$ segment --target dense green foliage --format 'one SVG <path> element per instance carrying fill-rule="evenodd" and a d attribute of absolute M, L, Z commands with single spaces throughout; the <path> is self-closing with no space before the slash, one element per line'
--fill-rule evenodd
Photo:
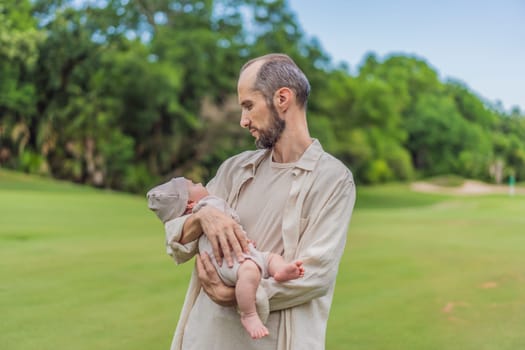
<path fill-rule="evenodd" d="M 390 184 L 385 186 L 359 187 L 356 207 L 350 227 L 347 246 L 341 261 L 327 333 L 327 350 L 513 350 L 522 349 L 525 343 L 523 306 L 525 302 L 523 235 L 525 203 L 522 196 L 449 197 L 411 192 L 407 186 Z M 0 266 L 0 311 L 0 348 L 7 350 L 103 349 L 120 350 L 168 349 L 188 284 L 193 262 L 176 267 L 165 253 L 162 223 L 148 210 L 144 197 L 106 191 L 0 170 L 0 255 L 2 259 Z"/>
<path fill-rule="evenodd" d="M 365 58 L 358 72 L 353 76 L 345 66 L 335 66 L 316 40 L 305 37 L 286 0 L 156 0 L 125 1 L 21 0 L 0 4 L 0 166 L 121 190 L 139 192 L 168 176 L 182 174 L 205 181 L 212 177 L 219 164 L 228 156 L 253 147 L 250 135 L 238 126 L 239 113 L 235 93 L 239 67 L 249 58 L 270 52 L 285 52 L 294 58 L 310 79 L 313 90 L 308 113 L 312 136 L 319 138 L 327 150 L 345 162 L 353 171 L 358 182 L 371 183 L 410 179 L 416 176 L 451 174 L 499 182 L 510 175 L 525 179 L 525 120 L 519 108 L 509 112 L 476 96 L 467 86 L 455 81 L 440 81 L 437 72 L 421 58 L 397 55 L 380 60 L 371 54 Z"/>

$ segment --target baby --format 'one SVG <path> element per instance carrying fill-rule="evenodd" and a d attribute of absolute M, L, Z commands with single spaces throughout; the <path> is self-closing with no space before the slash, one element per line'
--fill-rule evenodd
<path fill-rule="evenodd" d="M 235 288 L 236 299 L 241 316 L 241 323 L 253 339 L 261 338 L 269 334 L 256 310 L 256 292 L 261 279 L 272 277 L 279 282 L 293 280 L 304 276 L 304 269 L 302 261 L 287 263 L 280 255 L 268 252 L 261 252 L 255 249 L 253 244 L 249 243 L 250 253 L 245 255 L 245 261 L 239 262 L 234 258 L 234 267 L 228 267 L 226 263 L 219 266 L 213 254 L 212 247 L 205 234 L 201 234 L 198 244 L 200 252 L 207 252 L 211 259 L 222 281 L 226 284 Z M 171 180 L 150 190 L 147 194 L 149 208 L 154 211 L 163 223 L 183 215 L 196 212 L 206 205 L 210 205 L 224 212 L 240 224 L 239 218 L 235 211 L 224 200 L 209 194 L 205 187 L 182 177 L 178 177 Z"/>

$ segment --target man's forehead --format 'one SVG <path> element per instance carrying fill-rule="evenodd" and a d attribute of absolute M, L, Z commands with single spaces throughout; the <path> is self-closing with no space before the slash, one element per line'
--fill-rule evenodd
<path fill-rule="evenodd" d="M 240 74 L 237 88 L 238 92 L 239 104 L 244 104 L 250 102 L 252 102 L 259 97 L 261 97 L 257 95 L 262 95 L 260 92 L 253 89 L 257 75 L 261 65 L 265 62 L 262 61 L 256 61 L 244 69 Z"/>
<path fill-rule="evenodd" d="M 257 74 L 260 68 L 264 63 L 264 61 L 260 60 L 262 61 L 258 61 L 254 62 L 244 69 L 240 74 L 238 84 L 251 83 L 255 81 Z"/>
<path fill-rule="evenodd" d="M 239 90 L 238 95 L 238 99 L 239 105 L 253 104 L 254 103 L 258 100 L 264 99 L 264 96 L 261 91 L 255 90 L 250 87 L 244 90 Z"/>
<path fill-rule="evenodd" d="M 254 83 L 254 81 L 242 79 L 242 77 L 239 81 L 238 86 L 238 90 L 237 88 L 239 103 L 241 104 L 246 101 L 252 101 L 257 97 L 256 93 L 258 92 L 253 89 Z"/>
<path fill-rule="evenodd" d="M 242 72 L 240 76 L 238 81 L 237 88 L 239 92 L 242 91 L 247 91 L 254 85 L 255 79 L 255 75 L 246 74 L 248 73 L 246 72 Z"/>

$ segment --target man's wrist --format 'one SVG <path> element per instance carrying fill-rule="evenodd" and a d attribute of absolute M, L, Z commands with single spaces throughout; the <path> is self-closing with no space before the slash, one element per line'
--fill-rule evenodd
<path fill-rule="evenodd" d="M 218 292 L 217 294 L 218 298 L 217 303 L 223 306 L 234 306 L 237 304 L 235 296 L 235 288 L 233 287 L 226 286 L 222 286 Z"/>
<path fill-rule="evenodd" d="M 235 306 L 237 304 L 235 296 L 235 288 L 230 286 L 222 285 L 216 285 L 209 291 L 208 295 L 216 304 L 227 307 L 231 306 Z"/>

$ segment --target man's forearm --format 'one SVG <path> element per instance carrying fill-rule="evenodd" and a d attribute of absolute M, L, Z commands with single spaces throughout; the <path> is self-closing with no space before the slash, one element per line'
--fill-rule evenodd
<path fill-rule="evenodd" d="M 199 238 L 202 233 L 202 229 L 199 218 L 197 213 L 190 215 L 183 225 L 181 236 L 179 243 L 184 244 L 191 242 Z"/>

